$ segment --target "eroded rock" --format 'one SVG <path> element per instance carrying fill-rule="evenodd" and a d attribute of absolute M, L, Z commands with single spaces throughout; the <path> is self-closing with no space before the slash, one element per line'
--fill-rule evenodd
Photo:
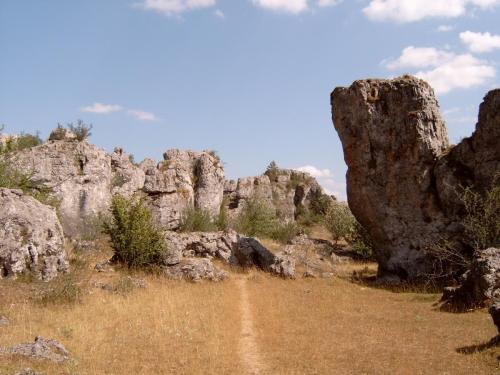
<path fill-rule="evenodd" d="M 393 275 L 401 279 L 415 279 L 433 272 L 431 258 L 426 254 L 429 248 L 442 241 L 453 241 L 460 247 L 463 228 L 459 224 L 461 211 L 456 189 L 459 184 L 472 185 L 483 192 L 499 169 L 500 117 L 500 90 L 494 90 L 487 95 L 480 109 L 479 121 L 474 135 L 453 148 L 449 145 L 446 128 L 433 90 L 427 83 L 414 77 L 405 76 L 391 80 L 363 80 L 354 82 L 349 88 L 336 88 L 331 96 L 333 120 L 343 146 L 345 160 L 348 166 L 347 179 L 347 190 L 349 205 L 356 218 L 367 230 L 373 241 L 375 254 L 378 260 L 380 274 Z"/>
<path fill-rule="evenodd" d="M 34 342 L 20 344 L 10 348 L 0 349 L 0 354 L 16 355 L 38 360 L 46 360 L 58 363 L 66 362 L 69 358 L 69 353 L 62 344 L 55 340 L 46 339 L 40 336 L 37 336 Z"/>
<path fill-rule="evenodd" d="M 15 276 L 26 271 L 30 271 L 45 281 L 53 279 L 60 272 L 66 272 L 69 268 L 65 255 L 63 231 L 54 209 L 41 203 L 35 199 L 22 193 L 23 191 L 0 188 L 0 276 Z"/>
<path fill-rule="evenodd" d="M 175 279 L 186 279 L 195 282 L 203 280 L 215 281 L 215 282 L 224 280 L 228 275 L 226 271 L 216 269 L 210 259 L 198 258 L 185 258 L 175 265 L 166 267 L 164 269 L 165 276 Z"/>

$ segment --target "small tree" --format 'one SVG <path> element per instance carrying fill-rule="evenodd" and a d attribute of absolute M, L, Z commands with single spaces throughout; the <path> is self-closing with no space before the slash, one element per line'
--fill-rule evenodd
<path fill-rule="evenodd" d="M 217 230 L 217 225 L 213 221 L 209 212 L 205 210 L 193 207 L 188 207 L 183 214 L 181 218 L 181 223 L 178 231 L 185 232 L 209 232 Z"/>
<path fill-rule="evenodd" d="M 279 174 L 279 168 L 276 162 L 273 159 L 273 162 L 272 160 L 268 166 L 267 166 L 265 174 L 269 177 L 270 181 L 272 182 L 276 181 Z"/>
<path fill-rule="evenodd" d="M 154 223 L 150 209 L 146 207 L 144 201 L 135 197 L 128 199 L 119 195 L 115 195 L 112 200 L 111 207 L 111 219 L 104 224 L 104 231 L 111 237 L 111 243 L 116 259 L 129 267 L 134 268 L 160 263 L 163 252 L 167 249 L 163 233 Z"/>
<path fill-rule="evenodd" d="M 325 218 L 325 224 L 327 228 L 331 234 L 333 238 L 336 243 L 342 238 L 347 240 L 352 237 L 355 230 L 355 226 L 356 220 L 350 210 L 348 204 L 338 203 L 334 203 L 329 209 Z"/>
<path fill-rule="evenodd" d="M 79 119 L 76 124 L 70 123 L 67 125 L 68 129 L 74 133 L 78 141 L 82 141 L 86 139 L 92 135 L 91 130 L 93 127 L 93 125 L 84 123 L 83 121 Z"/>
<path fill-rule="evenodd" d="M 239 232 L 249 236 L 255 236 L 268 237 L 272 234 L 278 223 L 276 213 L 268 205 L 254 197 L 252 197 L 246 201 L 236 220 L 236 230 Z"/>

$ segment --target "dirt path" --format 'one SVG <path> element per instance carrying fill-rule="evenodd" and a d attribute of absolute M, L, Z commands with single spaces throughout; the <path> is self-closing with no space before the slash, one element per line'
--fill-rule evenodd
<path fill-rule="evenodd" d="M 253 323 L 253 317 L 249 300 L 247 285 L 247 280 L 242 278 L 237 281 L 237 285 L 240 291 L 241 326 L 241 333 L 239 343 L 239 352 L 240 358 L 246 369 L 248 374 L 266 374 L 266 367 L 262 359 L 256 339 L 256 334 Z"/>

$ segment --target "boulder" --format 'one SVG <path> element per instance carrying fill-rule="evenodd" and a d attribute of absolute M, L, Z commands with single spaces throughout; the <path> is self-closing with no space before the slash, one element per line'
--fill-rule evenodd
<path fill-rule="evenodd" d="M 66 362 L 69 358 L 69 353 L 62 344 L 55 340 L 47 340 L 40 336 L 37 336 L 34 342 L 20 344 L 13 347 L 4 349 L 0 348 L 0 355 L 13 355 L 26 357 L 30 359 L 41 360 L 46 360 L 58 363 Z"/>
<path fill-rule="evenodd" d="M 69 266 L 65 256 L 63 231 L 54 208 L 45 205 L 30 196 L 24 195 L 22 191 L 0 188 L 0 276 L 15 276 L 26 271 L 31 271 L 46 282 L 52 279 L 60 272 L 68 272 Z"/>
<path fill-rule="evenodd" d="M 216 269 L 210 259 L 196 258 L 184 258 L 179 263 L 164 268 L 164 274 L 168 277 L 175 279 L 186 279 L 194 282 L 198 282 L 202 280 L 216 281 L 222 281 L 228 276 L 227 272 Z"/>
<path fill-rule="evenodd" d="M 446 289 L 443 295 L 442 301 L 447 305 L 460 309 L 469 309 L 486 306 L 489 302 L 500 300 L 500 249 L 496 248 L 490 248 L 482 251 L 476 252 L 472 262 L 470 268 L 463 277 L 463 284 L 459 287 Z"/>
<path fill-rule="evenodd" d="M 368 232 L 373 242 L 380 274 L 401 279 L 416 279 L 432 272 L 432 259 L 427 250 L 439 242 L 450 241 L 461 244 L 462 228 L 458 223 L 460 212 L 456 191 L 458 183 L 473 184 L 480 192 L 499 170 L 499 156 L 500 90 L 495 90 L 488 94 L 482 106 L 475 134 L 454 147 L 450 146 L 445 125 L 433 89 L 425 82 L 409 75 L 391 80 L 362 80 L 354 82 L 349 88 L 336 88 L 331 96 L 333 122 L 341 140 L 348 169 L 347 176 L 347 192 L 349 205 L 356 218 Z"/>
<path fill-rule="evenodd" d="M 500 300 L 496 300 L 489 309 L 489 312 L 492 317 L 492 319 L 498 330 L 500 336 Z"/>

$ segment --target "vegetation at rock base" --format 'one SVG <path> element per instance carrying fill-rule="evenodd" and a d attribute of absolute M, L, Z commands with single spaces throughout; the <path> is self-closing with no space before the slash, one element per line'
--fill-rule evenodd
<path fill-rule="evenodd" d="M 161 230 L 155 224 L 152 218 L 151 210 L 146 206 L 144 201 L 136 197 L 126 198 L 119 195 L 115 195 L 112 200 L 110 209 L 111 217 L 104 225 L 104 230 L 110 237 L 115 259 L 131 268 L 136 268 L 159 263 L 161 255 L 166 248 L 166 244 Z"/>
<path fill-rule="evenodd" d="M 218 229 L 216 224 L 208 211 L 203 209 L 192 207 L 188 207 L 184 212 L 181 217 L 181 221 L 179 229 L 180 232 L 210 232 L 215 231 Z"/>
<path fill-rule="evenodd" d="M 67 132 L 69 131 L 73 133 L 78 141 L 82 141 L 88 138 L 92 135 L 91 130 L 94 126 L 91 124 L 87 124 L 79 119 L 75 124 L 69 123 L 65 126 L 58 124 L 56 129 L 52 131 L 49 137 L 49 140 L 61 140 L 65 139 Z"/>

